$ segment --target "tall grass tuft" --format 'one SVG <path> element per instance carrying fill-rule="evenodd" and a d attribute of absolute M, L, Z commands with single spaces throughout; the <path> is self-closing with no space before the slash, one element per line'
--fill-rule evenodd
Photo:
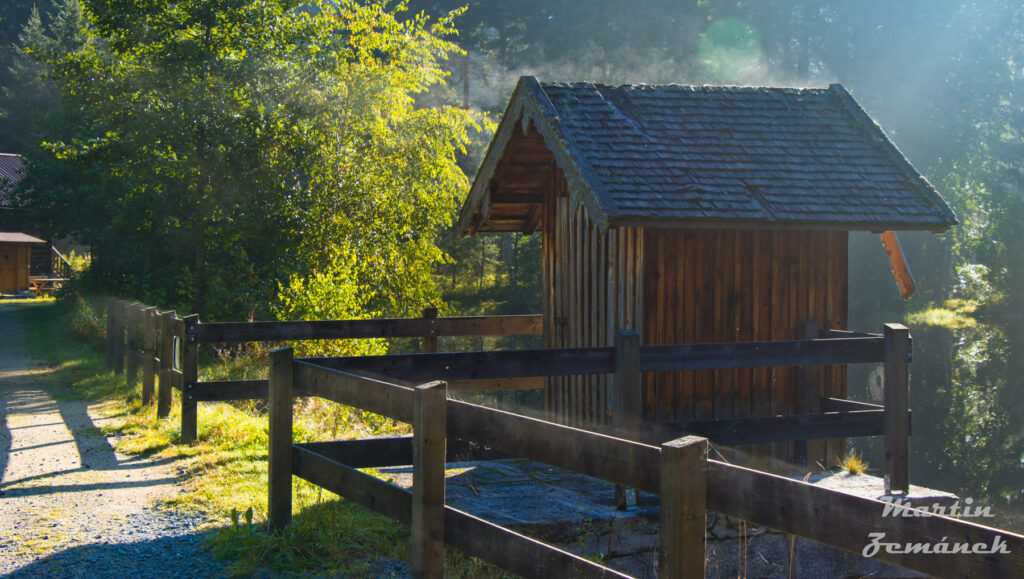
<path fill-rule="evenodd" d="M 865 474 L 867 472 L 869 465 L 863 458 L 862 453 L 852 450 L 843 457 L 837 460 L 837 467 L 848 474 L 853 475 Z"/>

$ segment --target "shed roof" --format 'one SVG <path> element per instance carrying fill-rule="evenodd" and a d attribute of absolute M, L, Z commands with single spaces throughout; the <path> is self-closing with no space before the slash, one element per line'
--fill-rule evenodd
<path fill-rule="evenodd" d="M 10 206 L 12 202 L 10 195 L 14 185 L 21 181 L 22 177 L 22 169 L 23 165 L 21 156 L 16 154 L 0 153 L 0 207 Z"/>
<path fill-rule="evenodd" d="M 16 232 L 4 232 L 0 231 L 0 243 L 19 243 L 42 244 L 47 243 L 43 240 L 24 233 Z"/>
<path fill-rule="evenodd" d="M 529 143 L 542 144 L 566 176 L 574 199 L 586 204 L 592 219 L 604 228 L 620 226 L 687 227 L 749 227 L 943 231 L 958 223 L 954 214 L 927 180 L 921 176 L 840 84 L 821 89 L 662 85 L 627 85 L 615 87 L 597 84 L 542 82 L 523 76 L 517 86 L 460 215 L 460 231 L 529 231 L 536 223 L 545 176 Z"/>

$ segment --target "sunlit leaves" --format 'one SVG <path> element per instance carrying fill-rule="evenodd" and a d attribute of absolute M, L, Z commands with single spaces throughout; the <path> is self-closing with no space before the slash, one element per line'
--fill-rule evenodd
<path fill-rule="evenodd" d="M 79 112 L 47 139 L 53 161 L 98 168 L 117 184 L 89 199 L 74 193 L 60 200 L 103 224 L 65 223 L 63 229 L 97 248 L 96 269 L 127 293 L 159 303 L 180 299 L 207 318 L 270 313 L 281 282 L 283 306 L 277 313 L 290 316 L 357 315 L 364 311 L 402 313 L 436 300 L 430 268 L 443 257 L 432 241 L 448 223 L 468 181 L 454 161 L 473 122 L 465 111 L 415 100 L 446 77 L 439 62 L 458 49 L 439 35 L 452 33 L 450 17 L 434 21 L 379 2 L 298 2 L 266 0 L 187 0 L 171 3 L 143 0 L 87 1 L 94 22 L 93 47 L 53 56 L 49 64 L 69 106 Z M 359 287 L 360 300 L 338 310 L 297 305 L 291 287 L 326 294 L 330 285 L 342 295 Z M 339 264 L 339 251 L 353 256 Z"/>

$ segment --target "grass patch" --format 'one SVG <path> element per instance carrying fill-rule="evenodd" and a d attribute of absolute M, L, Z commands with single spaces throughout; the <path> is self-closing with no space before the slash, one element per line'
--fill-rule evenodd
<path fill-rule="evenodd" d="M 166 502 L 171 508 L 207 513 L 221 526 L 206 543 L 220 559 L 230 561 L 229 572 L 238 577 L 266 570 L 276 575 L 328 575 L 385 576 L 402 571 L 398 561 L 408 558 L 409 532 L 404 526 L 299 479 L 294 479 L 293 523 L 282 533 L 265 533 L 268 422 L 262 402 L 202 403 L 199 407 L 197 444 L 179 446 L 180 401 L 175 397 L 170 418 L 157 421 L 155 405 L 142 405 L 139 384 L 130 385 L 105 368 L 103 311 L 97 302 L 71 297 L 62 301 L 29 301 L 15 307 L 30 331 L 29 345 L 34 357 L 49 365 L 43 383 L 55 396 L 93 400 L 112 400 L 122 405 L 122 416 L 102 428 L 104 433 L 117 436 L 117 449 L 123 453 L 178 459 L 186 491 Z M 409 426 L 320 399 L 298 399 L 295 408 L 294 432 L 297 442 L 409 432 Z M 201 380 L 265 378 L 267 350 L 235 350 L 208 353 L 200 362 Z M 463 578 L 502 577 L 510 575 L 451 549 L 446 550 L 446 576 Z"/>
<path fill-rule="evenodd" d="M 837 460 L 837 468 L 851 475 L 866 474 L 870 465 L 863 459 L 862 453 L 852 450 L 844 456 Z"/>

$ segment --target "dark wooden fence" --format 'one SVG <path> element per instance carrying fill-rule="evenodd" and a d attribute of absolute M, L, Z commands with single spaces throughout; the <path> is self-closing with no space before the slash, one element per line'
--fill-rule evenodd
<path fill-rule="evenodd" d="M 928 543 L 1006 545 L 1006 552 L 985 555 L 961 554 L 939 555 L 881 547 L 875 555 L 878 559 L 935 576 L 1024 577 L 1024 536 L 942 516 L 885 517 L 886 502 L 845 494 L 797 481 L 708 459 L 706 439 L 685 434 L 692 424 L 662 424 L 657 434 L 633 441 L 629 415 L 615 422 L 621 436 L 579 429 L 446 398 L 446 379 L 501 379 L 593 373 L 613 374 L 617 390 L 632 388 L 642 371 L 870 362 L 885 362 L 891 387 L 906 390 L 905 365 L 909 337 L 902 325 L 887 325 L 885 335 L 774 343 L 639 347 L 634 336 L 624 332 L 615 348 L 316 359 L 293 359 L 290 348 L 272 354 L 270 383 L 269 528 L 280 529 L 290 523 L 293 474 L 412 527 L 411 560 L 414 576 L 441 577 L 444 543 L 523 576 L 622 577 L 620 573 L 444 505 L 445 461 L 451 459 L 466 460 L 467 449 L 485 449 L 477 459 L 487 460 L 489 452 L 535 460 L 660 496 L 659 577 L 704 577 L 706 511 L 712 510 L 861 555 L 874 533 L 884 533 L 884 542 L 902 546 Z M 413 424 L 413 437 L 292 443 L 292 402 L 294 396 L 318 396 Z M 905 407 L 861 410 L 857 404 L 836 400 L 837 414 L 872 413 L 871 426 L 891 439 L 907 432 L 890 424 L 906 419 Z M 410 492 L 356 469 L 412 464 L 413 486 Z M 792 426 L 808 437 L 822 434 L 802 423 Z M 887 458 L 887 476 L 906 466 Z M 898 453 L 903 444 L 890 443 L 886 453 Z M 634 394 L 622 391 L 618 400 L 627 402 Z M 824 434 L 834 437 L 834 426 L 829 424 Z M 885 397 L 899 404 L 899 394 Z M 669 441 L 654 444 L 655 435 Z"/>
<path fill-rule="evenodd" d="M 927 553 L 880 547 L 878 559 L 937 576 L 1024 576 L 1024 536 L 942 516 L 896 517 L 883 515 L 887 504 L 708 459 L 706 439 L 729 444 L 876 435 L 885 436 L 886 491 L 907 491 L 907 438 L 911 430 L 907 396 L 911 340 L 906 327 L 887 323 L 882 334 L 825 331 L 820 339 L 774 342 L 641 346 L 636 333 L 619 331 L 615 347 L 501 352 L 437 353 L 437 335 L 540 334 L 541 316 L 438 318 L 429 311 L 419 319 L 223 324 L 201 324 L 196 315 L 183 317 L 130 302 L 112 301 L 108 313 L 108 365 L 134 381 L 141 365 L 144 403 L 156 396 L 161 417 L 170 411 L 171 387 L 182 389 L 182 442 L 194 441 L 196 402 L 268 397 L 270 413 L 269 526 L 276 529 L 288 524 L 291 513 L 291 475 L 295 475 L 411 526 L 413 569 L 417 574 L 439 578 L 444 543 L 524 576 L 622 577 L 620 573 L 444 505 L 445 460 L 512 456 L 528 458 L 661 496 L 660 576 L 703 576 L 705 517 L 708 509 L 860 554 L 874 533 L 884 533 L 884 542 L 902 546 L 927 543 L 1005 545 L 1004 551 L 985 555 Z M 879 362 L 885 365 L 884 406 L 829 398 L 820 400 L 821 413 L 651 424 L 642 424 L 641 372 L 776 366 L 809 366 Z M 447 391 L 539 387 L 550 375 L 613 374 L 615 410 L 609 425 L 585 430 L 447 399 Z M 423 354 L 293 360 L 290 348 L 273 352 L 270 380 L 199 383 L 197 348 L 202 343 L 417 336 L 423 338 Z M 413 424 L 413 437 L 294 444 L 292 440 L 292 398 L 315 395 Z M 363 473 L 358 468 L 412 464 L 415 482 L 410 492 Z"/>
<path fill-rule="evenodd" d="M 142 367 L 142 400 L 145 405 L 156 395 L 158 417 L 167 417 L 171 411 L 172 387 L 181 390 L 181 443 L 190 443 L 196 440 L 198 402 L 267 399 L 268 380 L 199 381 L 198 350 L 200 344 L 209 344 L 369 338 L 421 338 L 423 352 L 436 352 L 440 336 L 478 336 L 539 335 L 542 331 L 541 315 L 454 317 L 438 317 L 435 308 L 425 309 L 421 318 L 395 319 L 220 323 L 201 323 L 197 315 L 180 317 L 173 311 L 160 312 L 155 308 L 123 300 L 112 300 L 108 303 L 107 322 L 107 366 L 117 373 L 124 372 L 129 384 L 134 384 Z M 542 388 L 543 380 L 534 378 L 502 382 L 499 387 Z M 453 390 L 474 390 L 493 386 L 467 380 L 455 385 Z"/>

